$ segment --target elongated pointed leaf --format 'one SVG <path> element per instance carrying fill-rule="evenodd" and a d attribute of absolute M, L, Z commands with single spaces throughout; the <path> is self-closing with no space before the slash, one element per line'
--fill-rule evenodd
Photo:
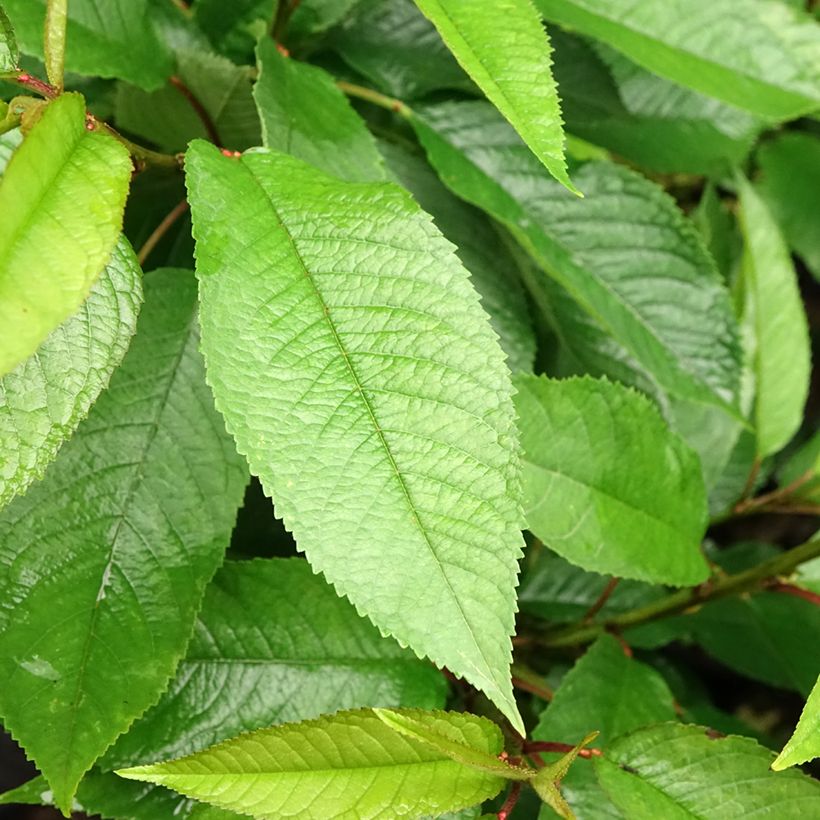
<path fill-rule="evenodd" d="M 482 689 L 520 727 L 508 675 L 517 565 L 520 550 L 517 442 L 509 376 L 496 337 L 452 248 L 407 194 L 391 184 L 355 185 L 330 178 L 292 157 L 259 151 L 231 160 L 199 141 L 189 149 L 186 165 L 196 241 L 204 353 L 217 404 L 244 454 L 312 564 L 382 630 Z M 432 622 L 448 623 L 446 632 L 429 629 Z"/>
<path fill-rule="evenodd" d="M 695 584 L 708 578 L 708 567 L 699 549 L 708 521 L 705 490 L 698 457 L 667 426 L 652 403 L 636 391 L 605 380 L 579 379 L 551 380 L 544 377 L 520 375 L 515 379 L 517 406 L 524 458 L 524 506 L 529 529 L 555 552 L 588 570 L 641 580 L 685 586 Z"/>
<path fill-rule="evenodd" d="M 800 426 L 808 390 L 810 366 L 810 346 L 806 316 L 789 252 L 775 223 L 765 205 L 749 183 L 740 179 L 740 221 L 745 243 L 743 266 L 743 284 L 745 292 L 745 322 L 751 327 L 753 338 L 751 355 L 756 383 L 756 393 L 754 415 L 757 439 L 757 451 L 760 458 L 779 451 L 791 438 Z"/>
<path fill-rule="evenodd" d="M 537 5 L 547 19 L 606 42 L 636 62 L 665 77 L 766 117 L 788 119 L 820 108 L 820 27 L 803 11 L 774 0 L 688 0 L 684 2 L 636 3 L 631 0 L 537 0 Z"/>
<path fill-rule="evenodd" d="M 564 155 L 564 141 L 558 93 L 551 69 L 551 48 L 548 37 L 530 0 L 499 0 L 494 3 L 465 3 L 461 0 L 416 0 L 417 5 L 433 23 L 460 64 L 520 135 L 536 156 L 559 182 L 573 192 L 578 192 L 568 177 Z"/>
<path fill-rule="evenodd" d="M 161 784 L 196 798 L 260 818 L 389 817 L 398 805 L 406 816 L 435 815 L 471 806 L 497 794 L 506 780 L 460 764 L 428 745 L 398 733 L 368 709 L 273 728 L 244 735 L 187 758 L 119 771 L 121 777 Z M 498 755 L 504 747 L 499 729 L 488 720 L 461 713 L 429 712 L 417 717 L 433 727 L 440 725 L 466 745 L 484 754 Z"/>
<path fill-rule="evenodd" d="M 71 436 L 109 380 L 125 354 L 136 327 L 137 316 L 142 298 L 142 274 L 133 251 L 125 238 L 116 247 L 109 263 L 93 286 L 90 294 L 77 313 L 67 319 L 47 337 L 35 353 L 0 380 L 0 508 L 25 490 L 34 480 L 41 478 L 65 440 Z"/>
<path fill-rule="evenodd" d="M 605 756 L 596 759 L 594 763 L 601 785 L 629 820 L 655 820 L 662 818 L 710 820 L 739 820 L 753 816 L 776 818 L 780 820 L 799 820 L 820 812 L 820 783 L 796 771 L 774 773 L 768 770 L 774 755 L 751 739 L 732 736 L 717 739 L 705 728 L 667 723 L 639 730 L 610 744 Z"/>
<path fill-rule="evenodd" d="M 0 71 L 13 71 L 17 69 L 19 62 L 19 50 L 17 44 L 15 32 L 7 15 L 0 5 Z"/>
<path fill-rule="evenodd" d="M 50 103 L 36 125 L 12 157 L 0 182 L 0 321 L 0 377 L 31 355 L 47 335 L 80 307 L 110 256 L 122 224 L 122 215 L 132 167 L 127 150 L 111 137 L 86 130 L 84 99 L 76 94 L 67 94 Z"/>
<path fill-rule="evenodd" d="M 807 700 L 795 731 L 772 765 L 773 770 L 781 770 L 813 759 L 820 756 L 820 677 Z"/>
<path fill-rule="evenodd" d="M 262 123 L 264 143 L 267 147 L 290 154 L 309 163 L 326 172 L 350 181 L 378 181 L 385 178 L 384 166 L 373 138 L 342 92 L 337 88 L 331 76 L 320 68 L 296 61 L 281 54 L 271 38 L 261 40 L 257 50 L 259 77 L 253 91 Z"/>
<path fill-rule="evenodd" d="M 6 684 L 0 690 L 0 710 L 5 726 L 19 740 L 51 784 L 57 804 L 66 810 L 82 775 L 119 734 L 159 696 L 185 649 L 204 587 L 221 559 L 243 491 L 246 473 L 212 405 L 197 347 L 194 281 L 188 272 L 169 270 L 147 277 L 146 301 L 129 354 L 89 416 L 41 482 L 6 508 L 0 520 L 0 675 Z"/>
<path fill-rule="evenodd" d="M 229 563 L 218 572 L 206 594 L 192 640 L 172 682 L 160 702 L 125 734 L 103 760 L 108 769 L 162 758 L 173 758 L 194 752 L 243 732 L 360 706 L 410 706 L 429 708 L 442 707 L 447 686 L 439 671 L 383 637 L 301 559 Z"/>
<path fill-rule="evenodd" d="M 172 72 L 172 58 L 169 50 L 156 35 L 151 23 L 150 0 L 71 0 L 68 4 L 68 19 L 66 43 L 66 68 L 77 73 L 123 79 L 148 90 L 159 87 Z M 43 57 L 43 34 L 47 0 L 2 0 L 16 31 L 21 48 L 26 54 Z"/>

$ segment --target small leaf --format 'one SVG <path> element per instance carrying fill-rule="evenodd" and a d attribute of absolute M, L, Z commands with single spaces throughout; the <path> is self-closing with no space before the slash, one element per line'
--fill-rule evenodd
<path fill-rule="evenodd" d="M 820 757 L 820 677 L 817 682 L 807 700 L 795 731 L 778 756 L 772 764 L 772 769 L 778 771 Z"/>
<path fill-rule="evenodd" d="M 684 7 L 673 3 L 636 3 L 631 0 L 537 0 L 537 5 L 548 20 L 608 43 L 642 66 L 664 77 L 765 117 L 787 119 L 815 111 L 820 105 L 820 30 L 806 12 L 782 3 L 757 0 L 687 0 Z"/>
<path fill-rule="evenodd" d="M 206 143 L 193 142 L 186 163 L 197 250 L 203 344 L 210 382 L 228 426 L 310 562 L 384 632 L 479 687 L 521 728 L 509 676 L 517 561 L 520 554 L 519 467 L 512 389 L 501 351 L 466 273 L 447 242 L 405 191 L 391 184 L 352 184 L 330 177 L 291 157 L 259 150 L 231 160 Z M 448 624 L 446 632 L 429 629 L 432 621 Z"/>
<path fill-rule="evenodd" d="M 667 723 L 642 729 L 621 738 L 610 745 L 605 756 L 596 759 L 594 764 L 600 783 L 617 806 L 629 820 L 657 820 L 663 818 L 710 820 L 741 820 L 750 816 L 775 817 L 779 820 L 801 820 L 820 811 L 820 783 L 796 771 L 773 773 L 769 768 L 774 755 L 751 739 L 732 736 L 718 739 L 702 727 Z"/>
<path fill-rule="evenodd" d="M 791 258 L 777 227 L 765 205 L 749 183 L 739 177 L 740 203 L 740 221 L 745 243 L 742 271 L 743 287 L 745 292 L 744 321 L 751 329 L 752 349 L 748 351 L 756 380 L 754 416 L 759 459 L 775 453 L 788 443 L 801 424 L 809 385 L 810 363 L 810 345 L 807 320 Z"/>
<path fill-rule="evenodd" d="M 666 426 L 655 407 L 644 396 L 617 383 L 590 379 L 551 380 L 544 377 L 519 375 L 514 382 L 518 392 L 515 398 L 524 455 L 524 507 L 529 529 L 551 549 L 584 569 L 640 580 L 684 586 L 698 583 L 708 578 L 708 567 L 699 549 L 708 522 L 705 491 L 697 456 Z"/>
<path fill-rule="evenodd" d="M 590 733 L 569 752 L 565 754 L 559 759 L 541 769 L 532 781 L 532 786 L 544 803 L 552 808 L 563 818 L 574 820 L 575 816 L 560 791 L 560 785 L 581 750 L 587 745 L 595 740 L 598 735 L 598 731 Z"/>
<path fill-rule="evenodd" d="M 0 518 L 0 678 L 0 711 L 5 727 L 17 738 L 51 784 L 58 807 L 67 811 L 81 777 L 119 734 L 159 697 L 185 650 L 205 586 L 221 560 L 248 475 L 215 411 L 204 377 L 196 330 L 196 290 L 190 273 L 168 269 L 146 277 L 146 300 L 132 345 L 106 391 L 41 482 L 7 507 Z"/>
<path fill-rule="evenodd" d="M 4 72 L 8 72 L 17 70 L 19 63 L 19 51 L 14 30 L 9 19 L 1 5 L 0 7 L 0 71 Z"/>
<path fill-rule="evenodd" d="M 127 778 L 161 784 L 195 798 L 256 817 L 324 818 L 334 816 L 365 817 L 390 816 L 398 805 L 406 815 L 440 814 L 474 805 L 498 794 L 506 780 L 462 765 L 428 745 L 398 733 L 367 709 L 254 732 L 225 742 L 195 755 L 164 763 L 121 770 L 118 774 Z M 461 713 L 432 712 L 416 716 L 432 726 L 446 722 L 450 734 L 480 752 L 497 756 L 502 750 L 502 738 L 497 726 L 484 719 Z"/>
<path fill-rule="evenodd" d="M 372 136 L 345 96 L 336 86 L 331 76 L 320 68 L 296 61 L 281 54 L 271 38 L 261 40 L 257 49 L 259 77 L 253 91 L 262 124 L 264 145 L 299 158 L 326 172 L 350 181 L 379 181 L 385 178 L 384 166 Z"/>
<path fill-rule="evenodd" d="M 180 757 L 246 731 L 361 706 L 410 706 L 428 708 L 442 707 L 447 689 L 442 675 L 431 666 L 382 636 L 301 559 L 228 562 L 218 573 L 207 590 L 187 654 L 163 698 L 119 740 L 103 761 L 105 768 L 115 768 L 155 759 Z"/>
<path fill-rule="evenodd" d="M 122 215 L 132 168 L 127 150 L 111 137 L 86 130 L 84 102 L 78 94 L 66 94 L 50 103 L 40 119 L 11 158 L 0 185 L 0 271 L 0 377 L 28 358 L 53 330 L 79 308 L 110 257 L 122 224 Z"/>
<path fill-rule="evenodd" d="M 501 0 L 491 4 L 465 3 L 460 0 L 416 0 L 418 7 L 433 23 L 460 64 L 520 135 L 536 156 L 556 179 L 569 190 L 578 193 L 567 174 L 564 152 L 564 141 L 558 93 L 551 69 L 551 48 L 549 39 L 530 0 Z"/>

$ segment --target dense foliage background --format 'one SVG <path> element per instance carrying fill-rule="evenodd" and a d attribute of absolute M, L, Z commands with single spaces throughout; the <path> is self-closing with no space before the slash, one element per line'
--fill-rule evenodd
<path fill-rule="evenodd" d="M 811 354 L 820 314 L 820 11 L 802 0 L 212 0 L 0 0 L 0 402 L 0 790 L 0 817 L 100 816 L 124 820 L 369 817 L 790 818 L 820 816 L 820 590 L 818 389 Z"/>

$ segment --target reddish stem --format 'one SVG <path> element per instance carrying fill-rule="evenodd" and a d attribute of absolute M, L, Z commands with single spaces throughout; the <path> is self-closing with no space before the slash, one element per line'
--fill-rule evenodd
<path fill-rule="evenodd" d="M 153 250 L 165 235 L 181 216 L 187 212 L 189 206 L 187 200 L 182 200 L 166 216 L 143 244 L 138 253 L 138 261 L 142 267 Z"/>
<path fill-rule="evenodd" d="M 14 77 L 8 77 L 4 79 L 19 85 L 42 96 L 47 99 L 52 99 L 58 96 L 58 91 L 48 83 L 27 73 L 23 72 Z"/>
<path fill-rule="evenodd" d="M 511 679 L 512 685 L 516 688 L 534 694 L 542 699 L 546 701 L 551 701 L 554 693 L 550 688 L 513 676 Z"/>
<path fill-rule="evenodd" d="M 575 747 L 570 744 L 558 742 L 526 741 L 523 747 L 524 754 L 546 752 L 567 753 L 572 751 Z M 578 756 L 584 758 L 598 757 L 603 754 L 599 749 L 591 748 L 583 748 L 578 752 Z"/>
<path fill-rule="evenodd" d="M 189 103 L 202 123 L 210 141 L 216 145 L 222 145 L 216 125 L 209 113 L 201 102 L 193 92 L 184 82 L 180 77 L 174 75 L 169 78 L 170 83 L 179 90 Z"/>
<path fill-rule="evenodd" d="M 503 805 L 502 805 L 497 814 L 498 820 L 507 820 L 507 819 L 517 804 L 521 791 L 521 782 L 514 782 Z"/>
<path fill-rule="evenodd" d="M 820 595 L 811 591 L 789 583 L 781 582 L 775 582 L 767 585 L 767 588 L 775 592 L 779 592 L 801 598 L 817 606 L 820 606 Z"/>
<path fill-rule="evenodd" d="M 620 580 L 618 577 L 612 577 L 603 590 L 597 599 L 583 617 L 582 623 L 587 623 L 591 622 L 597 613 L 602 609 L 617 586 Z"/>

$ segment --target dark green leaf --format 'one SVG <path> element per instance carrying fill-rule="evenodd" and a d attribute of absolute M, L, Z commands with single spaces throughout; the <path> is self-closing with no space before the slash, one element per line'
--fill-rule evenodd
<path fill-rule="evenodd" d="M 193 7 L 195 18 L 198 24 L 218 50 L 238 62 L 251 61 L 254 49 L 261 29 L 269 31 L 279 0 L 233 0 L 227 3 L 223 0 L 197 0 Z"/>
<path fill-rule="evenodd" d="M 362 0 L 301 0 L 296 6 L 289 21 L 287 28 L 287 41 L 306 39 L 326 31 L 349 15 L 355 7 Z"/>

